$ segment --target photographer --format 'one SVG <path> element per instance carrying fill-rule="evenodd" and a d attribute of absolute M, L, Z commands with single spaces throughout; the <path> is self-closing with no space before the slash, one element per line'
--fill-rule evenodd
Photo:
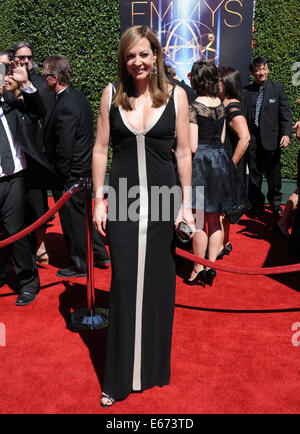
<path fill-rule="evenodd" d="M 0 216 L 3 227 L 9 237 L 21 231 L 24 227 L 25 194 L 24 175 L 27 166 L 26 155 L 44 164 L 43 157 L 24 133 L 24 127 L 23 122 L 25 114 L 34 119 L 42 117 L 45 113 L 42 101 L 37 90 L 29 80 L 25 65 L 21 66 L 19 62 L 11 62 L 11 73 L 5 77 L 15 80 L 19 84 L 23 97 L 22 101 L 17 101 L 1 84 L 0 89 L 0 115 L 1 119 L 0 126 Z M 34 301 L 40 289 L 40 284 L 37 267 L 33 257 L 28 239 L 24 237 L 10 246 L 13 265 L 18 279 L 19 295 L 16 302 L 16 306 L 24 306 Z"/>

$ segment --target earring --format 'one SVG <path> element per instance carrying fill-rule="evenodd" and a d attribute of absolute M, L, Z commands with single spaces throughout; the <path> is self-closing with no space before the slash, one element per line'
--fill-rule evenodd
<path fill-rule="evenodd" d="M 158 74 L 157 73 L 157 65 L 155 61 L 152 66 L 151 74 L 154 75 Z"/>

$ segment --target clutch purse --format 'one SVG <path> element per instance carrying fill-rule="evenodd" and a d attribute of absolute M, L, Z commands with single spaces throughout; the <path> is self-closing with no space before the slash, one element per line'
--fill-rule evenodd
<path fill-rule="evenodd" d="M 180 222 L 175 230 L 175 233 L 177 238 L 181 243 L 186 244 L 186 243 L 190 242 L 190 237 L 192 233 L 192 231 L 190 227 L 184 222 Z"/>

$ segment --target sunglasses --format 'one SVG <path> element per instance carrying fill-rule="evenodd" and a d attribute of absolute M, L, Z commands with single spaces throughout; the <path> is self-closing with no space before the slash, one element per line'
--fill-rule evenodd
<path fill-rule="evenodd" d="M 15 56 L 15 58 L 20 60 L 21 61 L 25 60 L 27 58 L 28 60 L 32 60 L 33 59 L 33 55 L 27 55 L 29 56 L 25 55 L 21 55 L 19 56 Z"/>
<path fill-rule="evenodd" d="M 42 77 L 45 78 L 50 77 L 56 75 L 54 74 L 42 74 Z"/>

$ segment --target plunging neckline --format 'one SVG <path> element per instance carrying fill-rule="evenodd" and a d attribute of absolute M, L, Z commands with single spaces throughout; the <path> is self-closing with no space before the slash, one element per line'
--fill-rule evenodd
<path fill-rule="evenodd" d="M 127 128 L 129 130 L 134 134 L 137 135 L 144 135 L 148 132 L 154 127 L 161 117 L 167 106 L 170 100 L 170 97 L 167 102 L 156 111 L 153 115 L 151 121 L 147 127 L 141 131 L 139 131 L 136 129 L 131 125 L 126 117 L 125 112 L 121 106 L 118 107 L 120 114 L 121 117 L 124 124 Z"/>

